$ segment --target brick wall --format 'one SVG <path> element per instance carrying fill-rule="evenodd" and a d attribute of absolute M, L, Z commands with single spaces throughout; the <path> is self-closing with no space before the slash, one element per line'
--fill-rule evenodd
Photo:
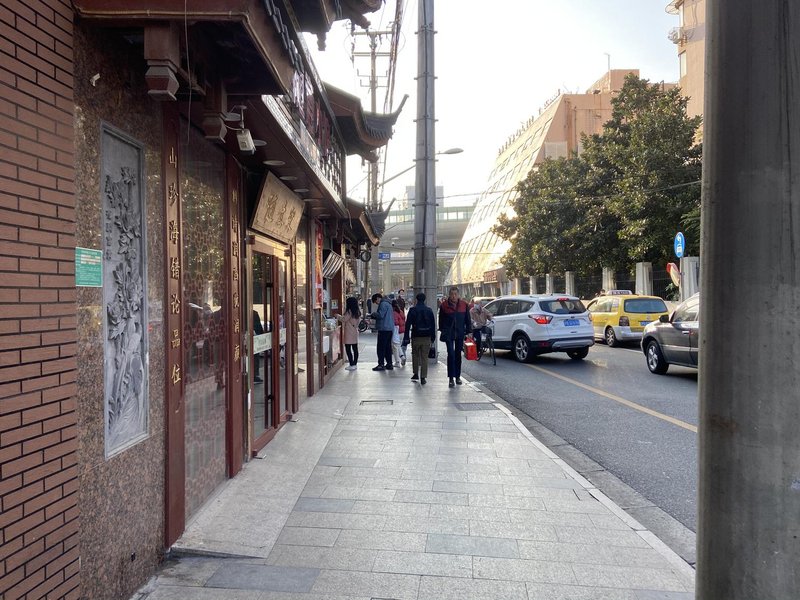
<path fill-rule="evenodd" d="M 77 425 L 76 410 L 76 291 L 74 285 L 75 206 L 74 185 L 72 9 L 68 0 L 3 0 L 0 7 L 0 596 L 6 600 L 21 598 L 75 598 L 79 597 Z"/>

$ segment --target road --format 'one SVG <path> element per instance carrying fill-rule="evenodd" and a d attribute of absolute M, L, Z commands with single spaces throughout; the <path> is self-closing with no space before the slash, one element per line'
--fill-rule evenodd
<path fill-rule="evenodd" d="M 666 376 L 653 375 L 647 369 L 643 355 L 635 346 L 612 348 L 597 343 L 584 361 L 572 361 L 562 353 L 540 356 L 530 364 L 516 363 L 508 352 L 499 351 L 496 367 L 484 359 L 479 362 L 464 361 L 464 374 L 527 414 L 575 447 L 692 531 L 696 531 L 697 454 L 697 374 L 695 370 L 672 366 Z"/>

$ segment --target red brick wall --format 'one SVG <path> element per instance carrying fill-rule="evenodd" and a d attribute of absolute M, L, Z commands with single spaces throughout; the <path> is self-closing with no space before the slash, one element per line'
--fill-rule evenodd
<path fill-rule="evenodd" d="M 74 284 L 75 209 L 74 184 L 72 11 L 69 0 L 2 0 L 0 12 L 0 598 L 79 598 L 77 424 L 76 411 L 76 292 Z"/>

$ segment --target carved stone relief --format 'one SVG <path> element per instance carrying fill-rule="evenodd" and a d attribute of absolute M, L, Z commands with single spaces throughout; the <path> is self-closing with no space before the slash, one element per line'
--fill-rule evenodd
<path fill-rule="evenodd" d="M 147 346 L 146 313 L 146 240 L 144 225 L 143 149 L 138 143 L 109 127 L 103 126 L 101 192 L 103 197 L 104 277 L 103 295 L 104 307 L 105 358 L 104 379 L 105 439 L 106 457 L 111 456 L 146 438 L 148 434 Z"/>

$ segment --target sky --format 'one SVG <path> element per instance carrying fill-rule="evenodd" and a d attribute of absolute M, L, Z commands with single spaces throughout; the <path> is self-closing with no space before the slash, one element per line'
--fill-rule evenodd
<path fill-rule="evenodd" d="M 676 48 L 667 38 L 668 29 L 678 26 L 678 17 L 665 13 L 666 0 L 438 0 L 434 5 L 436 89 L 436 151 L 462 147 L 464 153 L 439 156 L 436 166 L 436 184 L 444 186 L 444 204 L 449 205 L 473 203 L 484 189 L 501 145 L 558 92 L 583 92 L 607 71 L 609 60 L 612 69 L 639 69 L 641 76 L 652 81 L 677 82 L 679 67 Z M 386 164 L 381 160 L 380 182 L 413 165 L 416 151 L 416 93 L 418 0 L 402 0 L 406 5 L 397 64 L 394 104 L 395 108 L 406 93 L 410 96 L 395 126 L 394 134 L 385 151 Z M 307 43 L 320 76 L 325 81 L 361 97 L 364 108 L 370 108 L 368 87 L 369 58 L 357 58 L 351 63 L 352 39 L 348 22 L 336 22 L 327 38 L 326 51 L 318 52 L 315 37 L 308 37 Z M 348 197 L 363 201 L 366 196 L 366 168 L 359 157 L 348 157 L 347 168 Z M 414 169 L 383 186 L 384 205 L 392 198 L 403 198 L 406 186 L 414 186 Z M 395 12 L 395 0 L 387 0 L 383 11 L 367 15 L 373 30 L 388 29 Z M 356 52 L 368 51 L 366 36 L 357 39 Z M 389 59 L 379 58 L 378 74 L 386 74 Z M 382 112 L 386 89 L 379 89 L 378 112 Z M 378 52 L 390 50 L 388 36 Z"/>

